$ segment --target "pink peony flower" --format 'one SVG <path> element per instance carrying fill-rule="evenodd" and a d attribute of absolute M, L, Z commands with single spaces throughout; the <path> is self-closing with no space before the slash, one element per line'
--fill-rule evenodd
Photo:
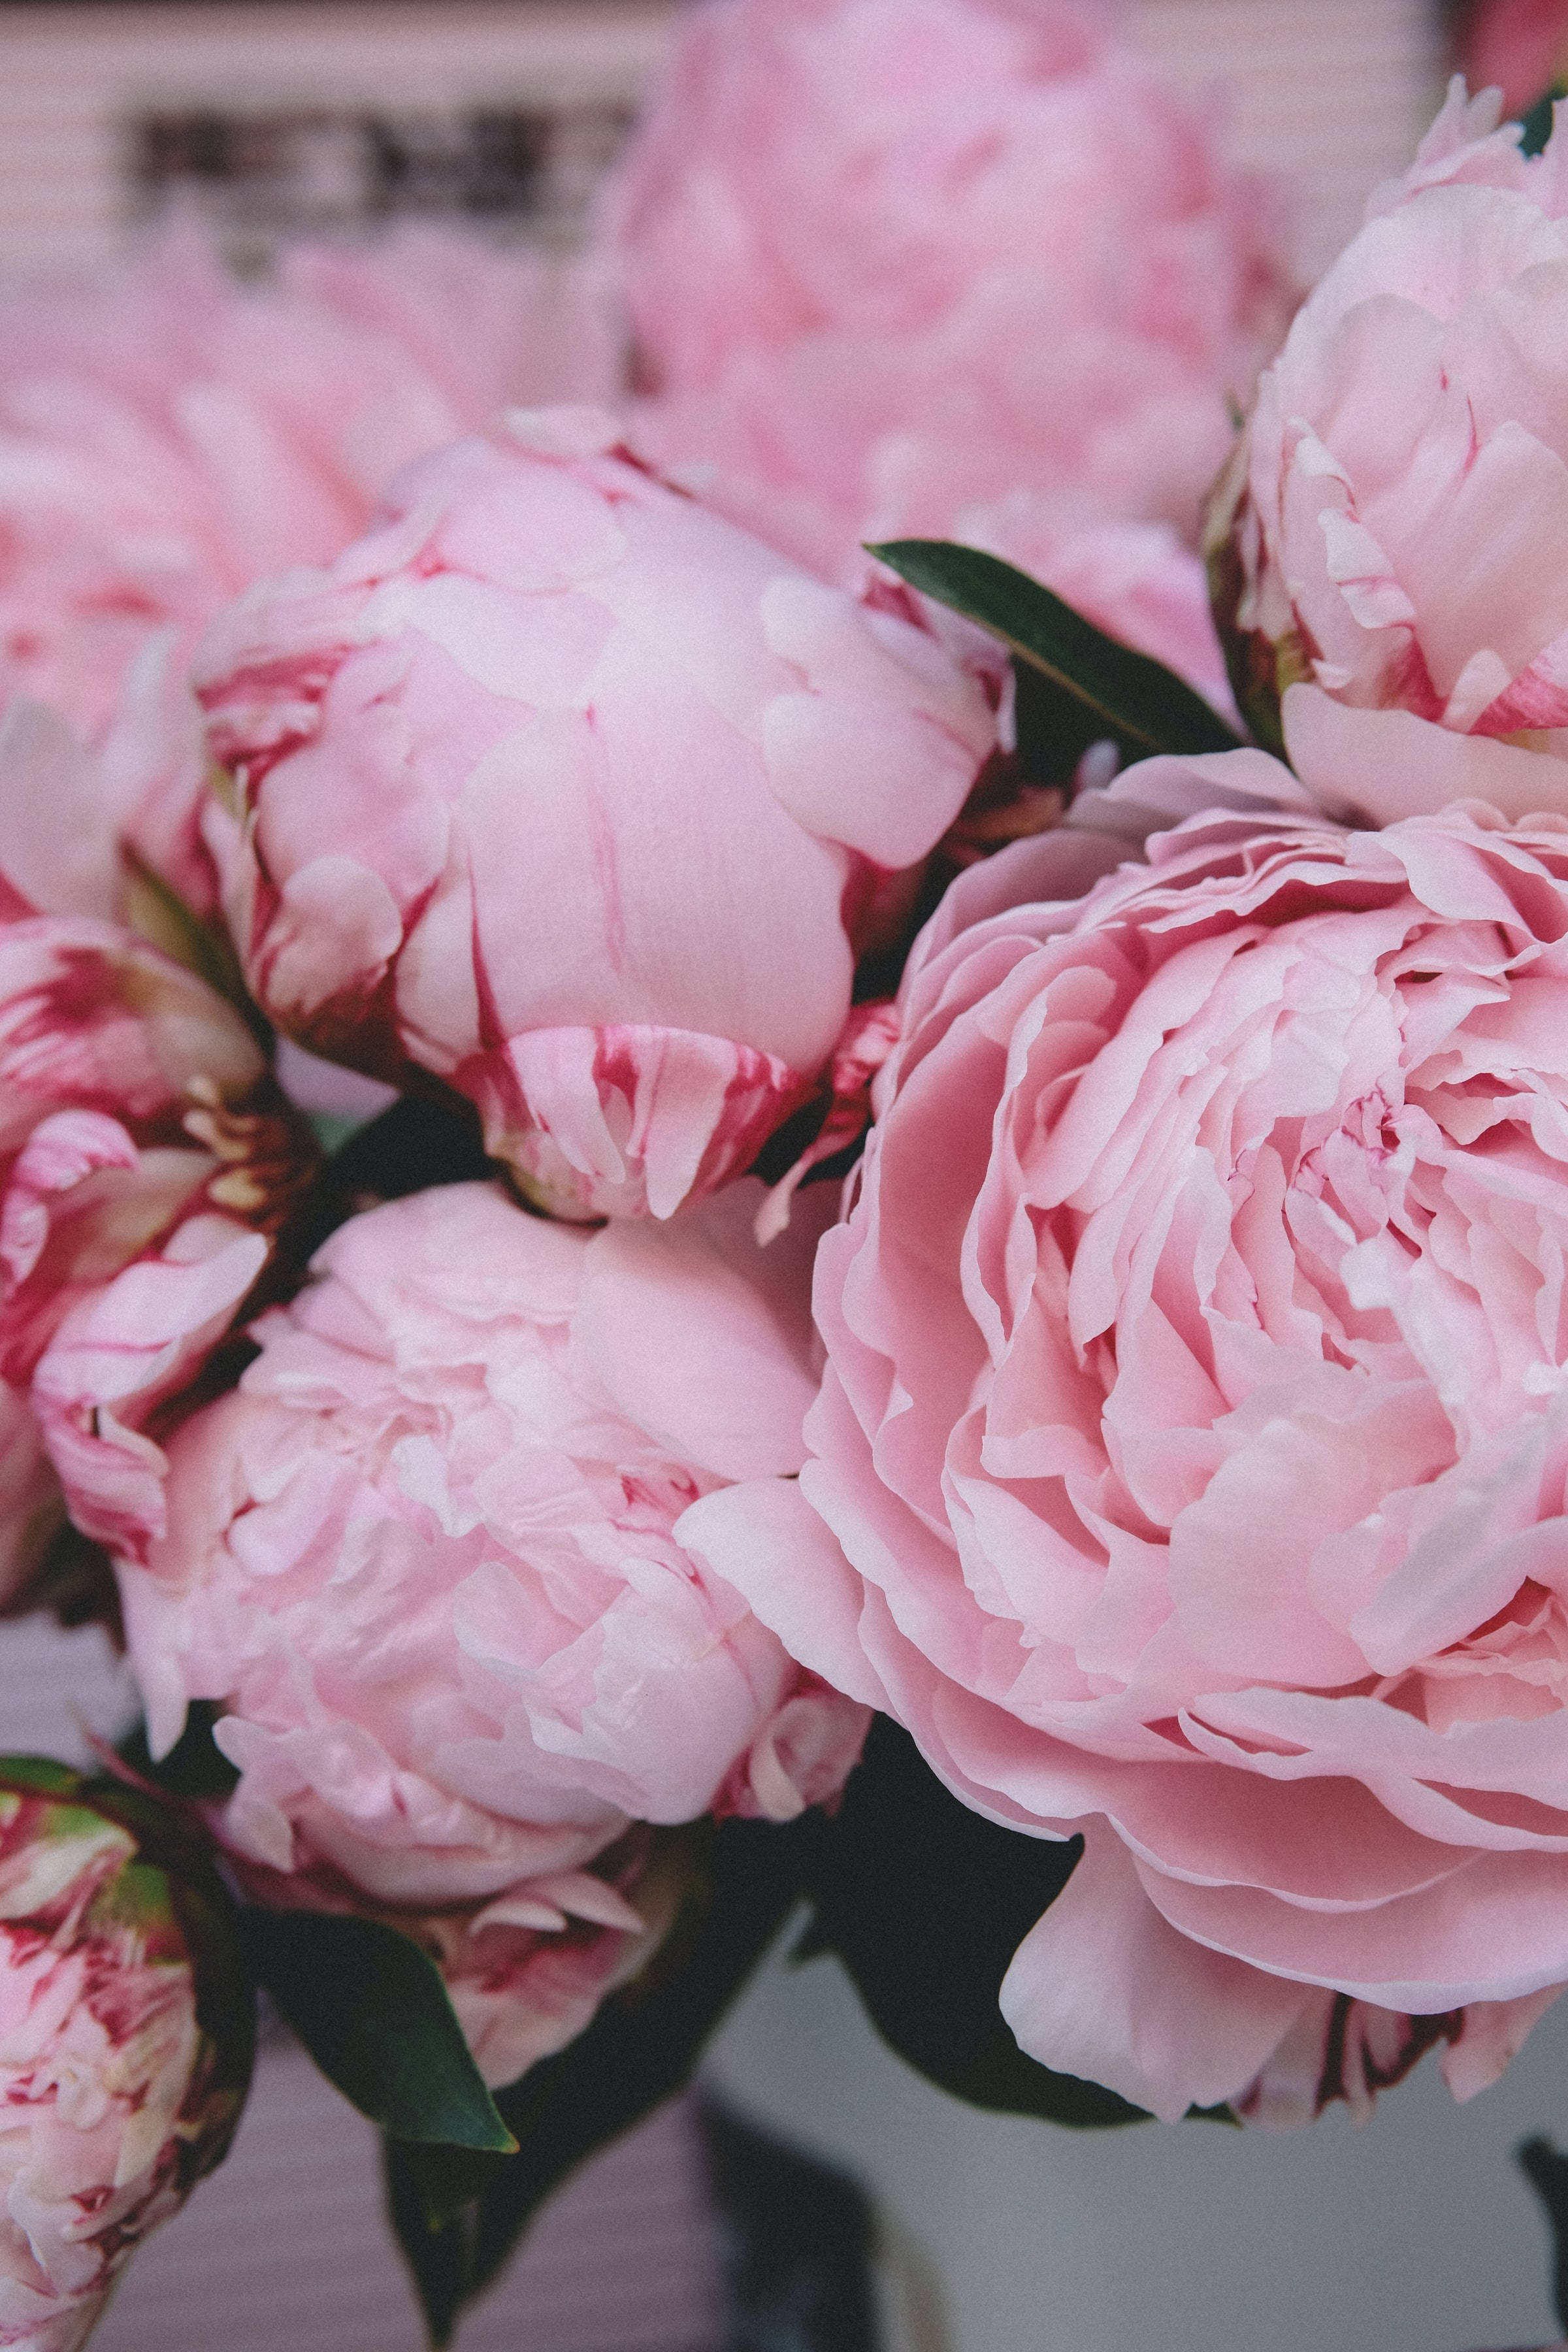
<path fill-rule="evenodd" d="M 1104 6 L 975 0 L 732 0 L 692 13 L 668 86 L 633 141 L 608 193 L 605 238 L 618 257 L 647 404 L 637 431 L 657 462 L 705 461 L 769 487 L 794 537 L 829 521 L 841 544 L 898 531 L 948 536 L 960 509 L 1016 490 L 1087 493 L 1113 515 L 1162 520 L 1192 536 L 1203 494 L 1231 445 L 1226 397 L 1243 401 L 1285 325 L 1289 299 L 1271 190 L 1221 163 L 1211 124 L 1110 33 Z"/>
<path fill-rule="evenodd" d="M 816 1315 L 828 1359 L 800 1483 L 742 1485 L 697 1502 L 676 1538 L 739 1588 L 803 1662 L 907 1724 L 946 1783 L 986 1816 L 1036 1836 L 1086 1836 L 1079 1869 L 1013 1960 L 1002 2005 L 1027 2053 L 1170 2116 L 1220 2099 L 1279 2123 L 1342 2094 L 1360 2105 L 1436 2042 L 1458 2096 L 1492 2080 L 1568 1974 L 1568 1350 L 1560 1303 L 1568 1248 L 1568 822 L 1550 816 L 1513 829 L 1482 805 L 1364 834 L 1236 805 L 1184 823 L 1080 898 L 1082 840 L 1047 835 L 962 877 L 915 950 L 862 1171 L 816 1259 Z M 1180 764 L 1156 761 L 1117 780 L 1124 802 L 1180 801 Z M 1187 790 L 1264 783 L 1267 763 L 1254 751 L 1205 761 Z"/>
<path fill-rule="evenodd" d="M 484 424 L 509 400 L 599 395 L 615 379 L 610 337 L 596 326 L 590 286 L 549 265 L 451 233 L 419 229 L 370 252 L 286 255 L 277 284 L 243 289 L 229 283 L 195 239 L 172 239 L 142 266 L 86 289 L 0 289 L 0 703 L 19 691 L 48 702 L 95 744 L 110 732 L 117 751 L 104 785 L 140 855 L 195 902 L 211 903 L 212 879 L 196 833 L 205 761 L 181 691 L 178 660 L 210 617 L 255 579 L 300 562 L 325 562 L 365 527 L 384 480 L 412 457 Z"/>
<path fill-rule="evenodd" d="M 1568 8 L 1563 0 L 1470 0 L 1465 14 L 1458 59 L 1469 84 L 1478 89 L 1500 86 L 1504 107 L 1510 115 L 1520 114 L 1540 99 L 1568 62 Z"/>
<path fill-rule="evenodd" d="M 241 1017 L 191 971 L 98 910 L 113 901 L 112 845 L 93 821 L 90 767 L 50 714 L 15 706 L 0 731 L 0 1601 L 18 1592 L 62 1517 L 60 1487 L 81 1530 L 133 1550 L 162 1525 L 163 1454 L 146 1427 L 161 1404 L 194 1378 L 267 1264 L 270 1240 L 310 1170 L 311 1150 L 269 1079 L 264 1057 Z"/>
<path fill-rule="evenodd" d="M 249 2047 L 220 2048 L 212 2022 L 239 1992 L 232 1979 L 224 2000 L 199 2004 L 198 1979 L 225 1966 L 216 1948 L 196 1943 L 197 1922 L 212 1920 L 140 1853 L 135 1835 L 92 1808 L 67 1772 L 6 1759 L 0 1790 L 0 2093 L 7 2120 L 0 2146 L 0 2345 L 23 2352 L 79 2352 L 137 2243 L 180 2208 L 190 2190 L 226 2154 L 249 2076 Z"/>
<path fill-rule="evenodd" d="M 532 1218 L 493 1186 L 438 1187 L 350 1220 L 319 1255 L 315 1285 L 255 1327 L 262 1349 L 234 1393 L 186 1422 L 171 1444 L 169 1530 L 141 1566 L 121 1567 L 128 1639 L 156 1753 L 177 1738 L 190 1697 L 221 1701 L 217 1743 L 242 1772 L 223 1827 L 238 1853 L 276 1871 L 329 1867 L 379 1901 L 417 1906 L 487 1900 L 542 1874 L 580 1871 L 638 1822 L 676 1824 L 713 1810 L 784 1819 L 835 1792 L 858 1753 L 866 1711 L 804 1675 L 730 1586 L 701 1572 L 670 1534 L 686 1505 L 731 1478 L 792 1474 L 802 1461 L 801 1419 L 813 1392 L 806 1275 L 818 1217 L 805 1216 L 765 1255 L 749 1238 L 762 1188 L 747 1182 L 667 1229 L 627 1223 L 592 1233 Z"/>
<path fill-rule="evenodd" d="M 1468 101 L 1458 81 L 1409 173 L 1375 194 L 1367 223 L 1300 310 L 1279 358 L 1263 378 L 1247 436 L 1210 523 L 1216 590 L 1229 626 L 1238 697 L 1261 736 L 1274 732 L 1283 694 L 1286 729 L 1335 746 L 1329 764 L 1360 769 L 1360 808 L 1375 822 L 1440 806 L 1458 790 L 1482 790 L 1509 815 L 1568 807 L 1568 588 L 1559 559 L 1568 498 L 1568 135 L 1558 133 L 1540 158 L 1521 157 L 1516 124 L 1498 131 L 1498 93 Z M 1486 784 L 1454 739 L 1468 734 L 1487 740 Z"/>
<path fill-rule="evenodd" d="M 463 443 L 402 476 L 379 527 L 326 573 L 297 573 L 244 601 L 208 637 L 197 677 L 216 755 L 233 770 L 247 824 L 226 904 L 251 987 L 269 1016 L 310 1046 L 395 1080 L 411 1062 L 433 1069 L 479 1103 L 491 1151 L 510 1160 L 530 1193 L 564 1215 L 673 1210 L 745 1168 L 766 1136 L 811 1095 L 847 1021 L 856 950 L 953 816 L 996 740 L 991 701 L 899 595 L 858 603 L 657 480 L 616 447 L 616 425 L 601 413 L 561 409 L 514 420 L 511 438 Z"/>

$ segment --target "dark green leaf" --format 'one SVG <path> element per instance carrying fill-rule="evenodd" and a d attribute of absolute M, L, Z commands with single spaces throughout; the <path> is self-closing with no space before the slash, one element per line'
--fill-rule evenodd
<path fill-rule="evenodd" d="M 469 2293 L 474 2217 L 463 2209 L 481 2191 L 484 2183 L 459 2177 L 454 2183 L 456 2198 L 441 2193 L 444 2185 L 429 2162 L 446 2153 L 383 2137 L 384 2179 L 389 2221 L 412 2276 L 432 2347 L 447 2347 Z M 471 2162 L 490 2165 L 515 2163 L 516 2158 L 473 2158 Z"/>
<path fill-rule="evenodd" d="M 241 1915 L 245 1943 L 254 1972 L 323 2072 L 360 2111 L 398 2137 L 505 2153 L 514 2145 L 472 2060 L 436 1965 L 408 1937 L 375 1921 L 337 1915 L 250 1908 Z"/>
<path fill-rule="evenodd" d="M 1537 2135 L 1527 2139 L 1515 2149 L 1516 2158 L 1542 2203 L 1552 2240 L 1552 2291 L 1558 2324 L 1568 2330 L 1568 2158 L 1557 2151 L 1549 2140 Z"/>
<path fill-rule="evenodd" d="M 1141 2120 L 1143 2113 L 1100 2086 L 1051 2072 L 1022 2053 L 997 2007 L 1000 1986 L 1016 1948 L 1071 1877 L 1082 1843 L 1051 1843 L 989 1823 L 956 1800 L 927 1767 L 907 1733 L 879 1717 L 835 1817 L 811 1820 L 807 1883 L 817 1913 L 798 1956 L 830 1950 L 844 1964 L 879 2032 L 898 2054 L 936 2084 L 975 2105 L 1078 2126 L 1106 2126 Z"/>
<path fill-rule="evenodd" d="M 0 1754 L 0 1788 L 51 1798 L 70 1799 L 79 1794 L 85 1784 L 81 1773 L 51 1759 L 24 1754 Z"/>
<path fill-rule="evenodd" d="M 488 1179 L 498 1173 L 494 1163 L 486 1157 L 479 1115 L 468 1101 L 434 1083 L 420 1092 L 405 1094 L 373 1120 L 360 1127 L 336 1155 L 329 1172 L 353 1193 L 370 1193 L 379 1200 L 393 1200 L 436 1185 Z"/>
<path fill-rule="evenodd" d="M 1108 636 L 1046 587 L 994 555 L 946 542 L 909 540 L 872 545 L 868 550 L 917 590 L 966 615 L 999 638 L 1069 697 L 1092 725 L 1093 737 L 1113 740 L 1128 761 L 1166 752 L 1191 755 L 1239 748 L 1239 739 L 1205 700 L 1168 668 Z"/>
<path fill-rule="evenodd" d="M 219 1712 L 211 1702 L 197 1700 L 189 1703 L 184 1727 L 175 1746 L 155 1763 L 148 1748 L 144 1724 L 139 1722 L 118 1745 L 119 1757 L 140 1779 L 155 1783 L 178 1799 L 192 1801 L 220 1801 L 231 1795 L 239 1777 L 236 1769 L 216 1747 L 211 1735 Z"/>
<path fill-rule="evenodd" d="M 1553 81 L 1521 119 L 1522 133 L 1520 152 L 1526 157 L 1535 157 L 1543 151 L 1552 135 L 1555 104 L 1568 94 L 1568 81 L 1560 79 Z"/>
<path fill-rule="evenodd" d="M 606 1999 L 584 2035 L 497 2095 L 497 2105 L 520 2143 L 520 2154 L 493 2167 L 493 2176 L 469 2210 L 443 2221 L 431 2220 L 462 2186 L 449 2171 L 443 2178 L 417 2151 L 388 2149 L 387 2190 L 394 2226 L 418 2287 L 435 2344 L 447 2342 L 460 2307 L 498 2276 L 542 2203 L 578 2165 L 629 2129 L 687 2084 L 708 2040 L 799 1899 L 805 1827 L 731 1821 L 679 1833 L 689 1887 L 675 1923 L 642 1975 Z"/>
<path fill-rule="evenodd" d="M 108 1551 L 64 1520 L 47 1538 L 37 1565 L 0 1608 L 0 1617 L 18 1617 L 38 1611 L 47 1611 L 68 1630 L 90 1622 L 103 1622 L 119 1648 L 124 1647 L 119 1593 Z"/>

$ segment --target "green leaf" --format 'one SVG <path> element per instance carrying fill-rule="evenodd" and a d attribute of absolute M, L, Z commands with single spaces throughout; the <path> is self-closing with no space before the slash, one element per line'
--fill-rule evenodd
<path fill-rule="evenodd" d="M 452 2211 L 441 2210 L 449 2200 L 430 2196 L 433 2175 L 423 2160 L 436 2152 L 384 2137 L 384 2181 L 389 2222 L 412 2276 L 431 2347 L 447 2347 L 465 2303 L 472 2291 L 469 2283 L 473 2231 L 471 2215 L 461 2209 L 479 2194 L 483 2183 L 470 2183 Z M 516 2158 L 475 2159 L 476 2163 L 510 2163 Z"/>
<path fill-rule="evenodd" d="M 1524 157 L 1535 157 L 1544 150 L 1552 135 L 1555 104 L 1568 94 L 1568 80 L 1560 78 L 1555 79 L 1521 118 L 1522 135 L 1520 151 Z"/>
<path fill-rule="evenodd" d="M 84 1777 L 79 1771 L 51 1759 L 34 1755 L 0 1754 L 0 1787 L 51 1798 L 71 1799 L 84 1789 Z"/>
<path fill-rule="evenodd" d="M 1017 1946 L 1068 1883 L 1081 1850 L 1080 1839 L 1057 1844 L 987 1822 L 952 1795 L 926 1765 L 907 1733 L 879 1717 L 836 1816 L 813 1820 L 806 1876 L 816 1916 L 796 1958 L 831 1950 L 846 1968 L 878 2032 L 895 2052 L 927 2079 L 973 2105 L 1076 2126 L 1102 2126 L 1144 2119 L 1142 2112 L 1099 2085 L 1051 2072 L 1022 2053 L 997 2007 L 1001 1982 Z"/>
<path fill-rule="evenodd" d="M 868 551 L 920 592 L 965 615 L 1009 645 L 1014 653 L 1070 698 L 1092 724 L 1095 737 L 1113 740 L 1127 761 L 1163 753 L 1192 755 L 1240 748 L 1240 739 L 1202 698 L 1165 667 L 1109 636 L 1047 589 L 994 555 L 942 541 L 910 540 L 870 545 Z"/>
<path fill-rule="evenodd" d="M 238 1782 L 238 1771 L 216 1747 L 212 1735 L 220 1710 L 211 1701 L 195 1700 L 188 1704 L 185 1725 L 177 1742 L 160 1760 L 153 1761 L 148 1746 L 144 1723 L 140 1722 L 120 1741 L 117 1751 L 124 1764 L 141 1780 L 153 1783 L 179 1800 L 196 1802 L 226 1801 Z"/>
<path fill-rule="evenodd" d="M 1541 2202 L 1552 2239 L 1552 2288 L 1557 2324 L 1568 2330 L 1568 2158 L 1556 2150 L 1552 2142 L 1542 2136 L 1531 2136 L 1515 2148 L 1515 2158 Z"/>
<path fill-rule="evenodd" d="M 242 1934 L 253 1970 L 324 2074 L 361 2112 L 399 2138 L 506 2154 L 515 2145 L 478 2072 L 435 1963 L 405 1936 L 378 1922 L 348 1916 L 250 1908 L 241 1915 Z"/>
<path fill-rule="evenodd" d="M 708 2040 L 800 1899 L 805 1826 L 730 1821 L 681 1832 L 665 1847 L 689 1876 L 686 1895 L 672 1927 L 639 1977 L 607 1998 L 584 2032 L 561 2052 L 536 2063 L 518 2084 L 497 2094 L 496 2105 L 520 2142 L 519 2155 L 489 2168 L 492 2176 L 469 2209 L 442 2221 L 431 2217 L 462 2185 L 452 2170 L 433 2168 L 423 2150 L 388 2147 L 385 2181 L 394 2227 L 418 2288 L 434 2345 L 447 2344 L 460 2309 L 500 2274 L 542 2203 L 579 2164 L 624 2134 L 688 2083 Z"/>

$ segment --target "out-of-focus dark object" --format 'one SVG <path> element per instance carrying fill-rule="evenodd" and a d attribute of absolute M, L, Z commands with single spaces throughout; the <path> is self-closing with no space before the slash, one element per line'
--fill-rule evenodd
<path fill-rule="evenodd" d="M 1524 2141 L 1517 2150 L 1517 2159 L 1542 2203 L 1552 2232 L 1553 2243 L 1552 2294 L 1554 2309 L 1560 2324 L 1568 2330 L 1568 2157 L 1558 2152 L 1548 2139 L 1538 2135 Z"/>
<path fill-rule="evenodd" d="M 631 127 L 636 109 L 627 101 L 586 98 L 572 102 L 429 109 L 300 106 L 258 110 L 209 107 L 151 110 L 130 124 L 130 179 L 143 214 L 155 219 L 177 205 L 195 212 L 222 242 L 356 233 L 405 217 L 466 220 L 521 234 L 541 243 L 571 246 L 581 239 L 594 191 Z"/>
<path fill-rule="evenodd" d="M 1568 0 L 1468 0 L 1451 12 L 1455 18 L 1455 62 L 1474 90 L 1495 85 L 1502 87 L 1506 113 L 1521 116 L 1568 68 Z"/>
<path fill-rule="evenodd" d="M 584 240 L 593 193 L 665 60 L 681 12 L 681 0 L 0 0 L 0 274 L 69 274 L 110 265 L 176 218 L 192 222 L 244 273 L 262 273 L 289 241 L 356 241 L 411 218 L 453 221 L 564 259 Z"/>
<path fill-rule="evenodd" d="M 881 2352 L 872 2268 L 877 2234 L 871 2200 L 856 2179 L 756 2128 L 711 2097 L 700 2101 L 696 2113 L 701 2159 L 717 2236 L 722 2320 L 721 2352 Z"/>

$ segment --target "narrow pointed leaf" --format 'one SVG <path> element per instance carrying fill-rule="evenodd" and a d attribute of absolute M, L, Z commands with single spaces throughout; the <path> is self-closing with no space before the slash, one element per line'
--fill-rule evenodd
<path fill-rule="evenodd" d="M 360 2111 L 398 2138 L 505 2154 L 516 2147 L 477 2069 L 435 1964 L 408 1937 L 379 1923 L 353 1916 L 250 1908 L 241 1917 L 250 1963 L 282 2014 L 328 2077 Z"/>
<path fill-rule="evenodd" d="M 388 2217 L 397 2243 L 408 2266 L 421 2308 L 430 2346 L 439 2352 L 451 2342 L 468 2290 L 474 2224 L 472 2213 L 461 2205 L 447 2213 L 433 2213 L 427 2193 L 428 2175 L 419 2159 L 434 2152 L 383 2137 L 384 2181 Z M 513 2159 L 476 2159 L 501 2163 Z"/>
<path fill-rule="evenodd" d="M 797 1903 L 801 1893 L 801 1828 L 731 1819 L 696 1836 L 700 1856 L 690 1893 L 662 1947 L 640 1977 L 605 2000 L 584 2035 L 497 2095 L 497 2105 L 520 2142 L 521 2156 L 498 2172 L 494 2185 L 476 2208 L 471 2293 L 480 2293 L 507 2262 L 541 2203 L 578 2164 L 625 2133 L 688 2084 L 707 2042 Z"/>
<path fill-rule="evenodd" d="M 685 1884 L 676 1921 L 641 1975 L 609 1996 L 582 2036 L 497 2095 L 497 2105 L 519 2142 L 519 2154 L 500 2160 L 387 2142 L 384 2149 L 387 2203 L 397 2241 L 413 2275 L 434 2346 L 447 2344 L 463 2307 L 494 2280 L 521 2240 L 540 2207 L 576 2167 L 631 2128 L 687 2084 L 708 2040 L 800 1898 L 802 1827 L 730 1821 L 673 1834 L 667 1857 Z"/>
<path fill-rule="evenodd" d="M 910 540 L 871 545 L 868 551 L 921 593 L 959 612 L 1006 643 L 1018 659 L 1043 674 L 1080 706 L 1099 737 L 1112 740 L 1129 761 L 1165 753 L 1194 755 L 1240 748 L 1241 740 L 1202 697 L 1162 664 L 1117 642 L 1047 589 L 1011 565 L 984 551 L 942 541 Z"/>

